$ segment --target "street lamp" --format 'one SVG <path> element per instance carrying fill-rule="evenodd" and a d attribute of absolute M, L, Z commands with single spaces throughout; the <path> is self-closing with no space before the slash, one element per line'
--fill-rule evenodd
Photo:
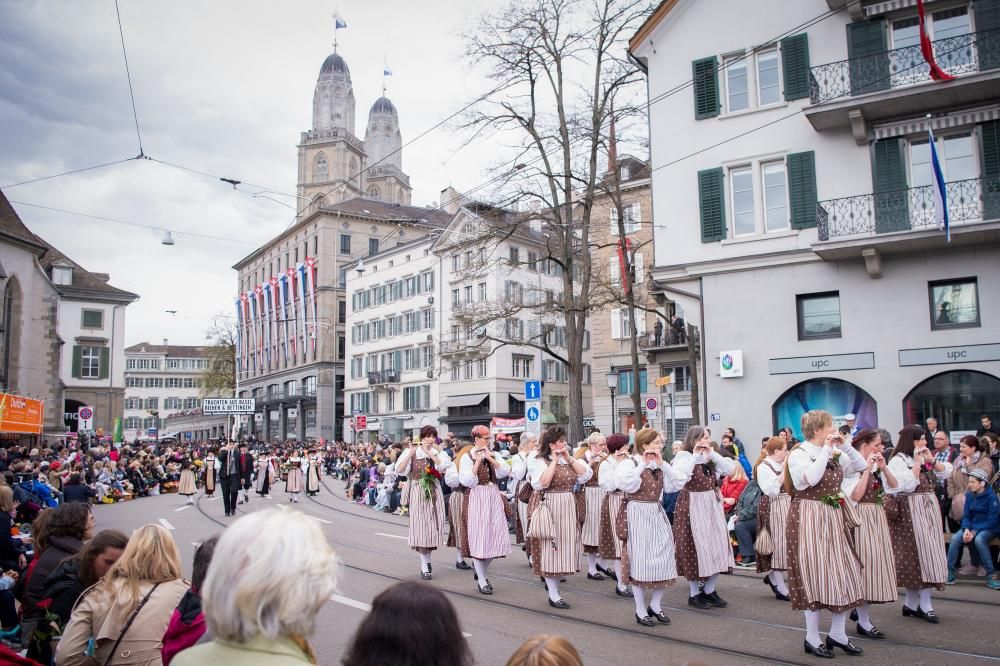
<path fill-rule="evenodd" d="M 610 392 L 612 412 L 611 421 L 611 433 L 615 432 L 616 428 L 616 406 L 615 402 L 616 390 L 619 384 L 619 371 L 615 370 L 612 370 L 606 373 L 607 386 Z"/>

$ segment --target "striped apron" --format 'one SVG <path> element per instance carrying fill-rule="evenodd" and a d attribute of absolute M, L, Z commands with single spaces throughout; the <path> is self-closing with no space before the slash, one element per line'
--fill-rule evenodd
<path fill-rule="evenodd" d="M 860 524 L 855 530 L 855 543 L 857 552 L 862 564 L 862 571 L 864 600 L 870 603 L 892 603 L 898 600 L 894 559 L 889 556 L 893 551 L 888 522 L 883 507 L 878 501 L 878 492 L 881 482 L 873 473 L 869 478 L 868 486 L 857 507 Z"/>
<path fill-rule="evenodd" d="M 551 540 L 527 539 L 532 559 L 533 574 L 550 577 L 571 575 L 579 572 L 579 561 L 581 552 L 580 525 L 577 519 L 577 507 L 573 491 L 577 481 L 577 476 L 570 465 L 558 464 L 549 487 L 541 493 L 535 491 L 529 505 L 529 522 L 531 514 L 538 508 L 541 501 L 545 501 L 552 515 L 555 533 L 555 538 Z"/>
<path fill-rule="evenodd" d="M 770 556 L 756 553 L 757 573 L 765 573 L 771 571 L 787 571 L 786 527 L 788 512 L 790 508 L 791 498 L 782 487 L 780 494 L 772 498 L 764 494 L 761 498 L 758 510 L 757 523 L 758 533 L 766 525 L 770 533 L 773 546 L 773 552 Z M 765 459 L 764 464 L 780 477 L 783 473 L 781 469 L 775 470 Z"/>
<path fill-rule="evenodd" d="M 673 529 L 678 573 L 689 580 L 704 580 L 715 574 L 729 572 L 735 565 L 727 524 L 714 472 L 708 464 L 697 464 L 677 499 Z"/>
<path fill-rule="evenodd" d="M 939 506 L 934 491 L 934 477 L 932 472 L 922 471 L 919 485 L 912 494 L 896 494 L 900 507 L 899 518 L 889 523 L 896 571 L 896 582 L 899 587 L 914 589 L 935 588 L 942 590 L 947 578 L 947 560 L 942 538 L 943 524 Z"/>
<path fill-rule="evenodd" d="M 440 547 L 443 538 L 445 519 L 444 502 L 439 484 L 435 484 L 431 491 L 431 498 L 427 499 L 419 482 L 427 463 L 434 464 L 434 460 L 429 458 L 417 459 L 415 452 L 409 459 L 408 480 L 409 532 L 408 543 L 411 548 L 420 552 L 427 553 Z"/>
<path fill-rule="evenodd" d="M 592 475 L 583 488 L 585 503 L 585 515 L 582 530 L 582 544 L 584 553 L 599 553 L 601 513 L 605 492 L 598 484 L 598 469 L 602 461 L 598 459 L 591 462 Z"/>
<path fill-rule="evenodd" d="M 504 557 L 510 553 L 510 542 L 507 518 L 510 508 L 497 486 L 495 470 L 488 462 L 482 462 L 478 472 L 478 485 L 469 489 L 463 496 L 463 512 L 464 528 L 462 532 L 462 556 L 482 560 Z"/>
<path fill-rule="evenodd" d="M 674 583 L 677 577 L 674 542 L 670 523 L 660 501 L 663 489 L 662 471 L 647 469 L 640 473 L 641 485 L 637 492 L 626 495 L 619 517 L 618 533 L 627 539 L 622 551 L 622 576 L 633 585 L 646 589 L 666 588 Z"/>

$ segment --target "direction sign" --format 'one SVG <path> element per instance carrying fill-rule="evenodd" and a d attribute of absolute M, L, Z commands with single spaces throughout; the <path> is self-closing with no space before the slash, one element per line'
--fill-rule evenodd
<path fill-rule="evenodd" d="M 537 401 L 541 400 L 541 381 L 536 380 L 525 381 L 525 397 L 527 401 Z"/>
<path fill-rule="evenodd" d="M 78 423 L 77 427 L 78 431 L 84 432 L 93 430 L 93 425 L 94 411 L 92 407 L 88 406 L 83 406 L 78 408 L 77 416 L 78 418 Z"/>
<path fill-rule="evenodd" d="M 541 401 L 526 402 L 525 417 L 525 428 L 526 432 L 537 436 L 541 434 Z"/>
<path fill-rule="evenodd" d="M 662 387 L 667 385 L 673 383 L 673 373 L 669 373 L 655 380 L 655 387 Z"/>
<path fill-rule="evenodd" d="M 239 414 L 252 414 L 255 410 L 255 398 L 210 398 L 202 400 L 202 412 L 205 414 L 226 414 L 230 415 Z"/>

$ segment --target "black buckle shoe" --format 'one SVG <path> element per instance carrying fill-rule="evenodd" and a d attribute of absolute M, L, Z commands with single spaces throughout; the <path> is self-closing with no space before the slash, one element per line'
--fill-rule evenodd
<path fill-rule="evenodd" d="M 456 569 L 463 570 L 469 570 L 473 568 L 472 566 L 467 563 L 463 560 L 464 561 L 456 562 Z"/>
<path fill-rule="evenodd" d="M 549 605 L 555 608 L 562 609 L 569 609 L 570 605 L 560 598 L 558 601 L 553 601 L 549 598 Z"/>
<path fill-rule="evenodd" d="M 623 591 L 616 586 L 615 591 L 618 596 L 631 598 L 635 596 L 630 589 L 626 587 Z"/>
<path fill-rule="evenodd" d="M 871 630 L 867 630 L 857 623 L 856 628 L 858 634 L 867 638 L 879 640 L 888 638 L 887 636 L 876 627 L 873 626 Z"/>
<path fill-rule="evenodd" d="M 840 648 L 846 653 L 853 656 L 859 656 L 863 654 L 863 649 L 854 646 L 849 640 L 845 643 L 841 643 L 828 635 L 826 639 L 825 647 L 832 653 L 834 648 Z"/>
<path fill-rule="evenodd" d="M 697 595 L 689 597 L 688 601 L 688 605 L 701 609 L 707 609 L 709 606 L 709 604 L 704 593 L 700 593 Z"/>
<path fill-rule="evenodd" d="M 429 571 L 427 572 L 422 571 L 421 570 L 420 575 L 423 580 L 430 580 L 432 579 L 432 575 Z"/>
<path fill-rule="evenodd" d="M 587 578 L 587 579 L 600 581 L 605 579 L 605 577 L 600 573 L 594 574 L 590 574 L 588 571 Z"/>
<path fill-rule="evenodd" d="M 662 624 L 670 624 L 670 620 L 668 616 L 664 613 L 662 611 L 658 612 L 653 611 L 651 607 L 647 607 L 648 614 Z"/>
<path fill-rule="evenodd" d="M 713 591 L 714 592 L 708 594 L 702 593 L 706 601 L 712 606 L 718 608 L 724 608 L 728 606 L 728 602 L 727 602 L 720 597 L 717 592 Z"/>
<path fill-rule="evenodd" d="M 638 624 L 648 627 L 652 627 L 656 625 L 652 618 L 648 616 L 644 617 L 640 617 L 636 612 L 635 617 Z"/>
<path fill-rule="evenodd" d="M 492 595 L 494 590 L 491 584 L 487 579 L 486 585 L 478 588 L 480 593 L 484 595 Z"/>
<path fill-rule="evenodd" d="M 937 625 L 940 621 L 935 611 L 926 611 L 923 616 L 925 620 L 929 622 Z"/>
<path fill-rule="evenodd" d="M 804 650 L 806 654 L 812 654 L 818 657 L 823 658 L 830 659 L 834 658 L 834 653 L 825 646 L 826 645 L 821 644 L 817 646 L 811 646 L 807 640 L 804 643 Z"/>
<path fill-rule="evenodd" d="M 609 578 L 616 579 L 616 577 L 613 571 L 601 566 L 602 565 L 595 565 L 598 572 Z"/>
<path fill-rule="evenodd" d="M 859 616 L 856 608 L 851 610 L 849 617 L 850 620 L 856 622 L 859 620 Z"/>

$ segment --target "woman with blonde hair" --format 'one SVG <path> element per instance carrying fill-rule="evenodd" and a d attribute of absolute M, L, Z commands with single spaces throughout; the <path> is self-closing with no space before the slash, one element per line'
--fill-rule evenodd
<path fill-rule="evenodd" d="M 111 666 L 117 664 L 142 664 L 153 666 L 161 664 L 162 639 L 174 609 L 190 584 L 183 579 L 179 551 L 169 532 L 159 525 L 145 525 L 134 532 L 121 556 L 99 582 L 84 592 L 73 611 L 68 624 L 57 645 L 55 662 L 61 666 L 91 666 L 96 663 Z"/>
<path fill-rule="evenodd" d="M 506 464 L 489 449 L 490 431 L 487 426 L 477 425 L 471 430 L 474 441 L 473 449 L 460 461 L 459 476 L 461 484 L 468 489 L 464 496 L 463 508 L 464 528 L 462 535 L 462 554 L 473 559 L 479 593 L 490 596 L 494 590 L 487 577 L 488 568 L 493 559 L 506 557 L 510 550 L 507 512 L 511 509 L 497 486 L 498 481 L 507 478 L 509 472 Z"/>
<path fill-rule="evenodd" d="M 189 666 L 237 664 L 244 666 L 290 666 L 317 662 L 308 641 L 315 628 L 316 616 L 335 590 L 338 561 L 318 524 L 303 513 L 272 508 L 251 513 L 242 517 L 225 530 L 217 543 L 202 592 L 205 620 L 214 640 L 182 651 L 171 662 L 171 666 Z"/>
<path fill-rule="evenodd" d="M 559 636 L 548 634 L 544 634 L 534 637 L 523 643 L 508 661 L 506 666 L 583 666 L 583 662 L 578 652 L 570 642 Z"/>
<path fill-rule="evenodd" d="M 766 441 L 753 468 L 753 473 L 761 492 L 761 497 L 757 515 L 757 532 L 759 536 L 765 528 L 770 537 L 772 552 L 768 554 L 756 552 L 756 568 L 758 573 L 766 573 L 764 581 L 779 601 L 790 601 L 789 590 L 783 574 L 788 569 L 788 560 L 786 544 L 786 528 L 791 499 L 784 486 L 784 467 L 788 452 L 788 437 L 773 436 Z"/>
<path fill-rule="evenodd" d="M 459 466 L 464 458 L 473 447 L 472 445 L 464 445 L 455 456 L 454 464 L 447 469 L 444 476 L 445 482 L 452 490 L 448 500 L 448 511 L 449 531 L 446 546 L 456 550 L 456 569 L 463 570 L 473 569 L 465 560 L 462 548 L 465 525 L 464 500 L 468 489 L 460 482 L 459 473 Z"/>

